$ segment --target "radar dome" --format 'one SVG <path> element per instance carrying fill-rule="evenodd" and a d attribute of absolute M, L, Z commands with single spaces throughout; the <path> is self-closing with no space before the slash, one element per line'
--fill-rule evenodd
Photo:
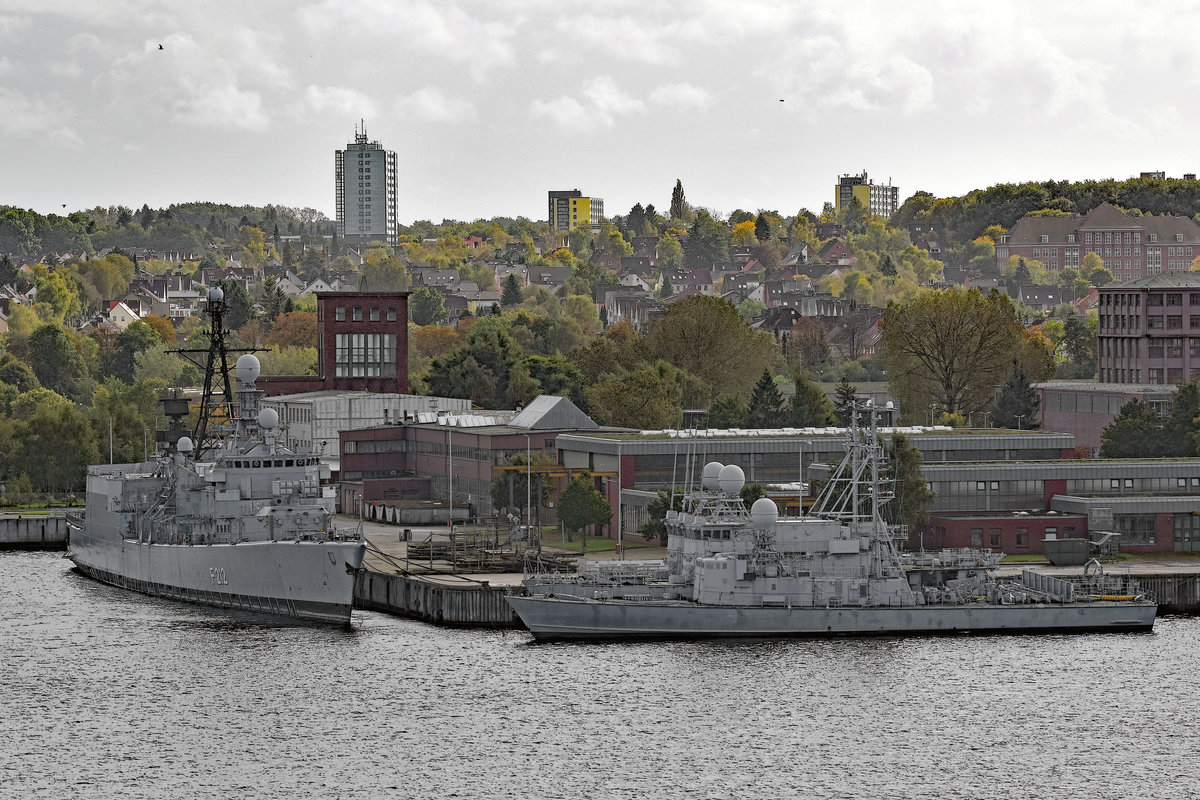
<path fill-rule="evenodd" d="M 770 499 L 766 497 L 761 497 L 754 502 L 750 510 L 752 525 L 757 530 L 767 530 L 773 528 L 778 518 L 778 509 L 774 502 Z"/>
<path fill-rule="evenodd" d="M 273 429 L 278 423 L 279 418 L 276 410 L 272 408 L 264 408 L 258 413 L 257 422 L 260 428 L 267 430 Z"/>
<path fill-rule="evenodd" d="M 184 436 L 178 440 L 176 447 L 177 451 L 181 453 L 188 453 L 192 452 L 194 448 L 193 443 L 190 437 Z"/>
<path fill-rule="evenodd" d="M 213 287 L 209 289 L 208 296 L 208 300 L 211 302 L 219 302 L 223 300 L 224 294 L 223 290 L 219 287 Z"/>
<path fill-rule="evenodd" d="M 720 471 L 718 481 L 721 491 L 728 495 L 734 495 L 739 493 L 745 484 L 745 477 L 742 469 L 735 465 L 726 465 Z"/>
<path fill-rule="evenodd" d="M 715 462 L 709 462 L 704 466 L 702 474 L 702 484 L 704 489 L 711 492 L 717 491 L 719 487 L 719 475 L 724 467 L 723 463 Z"/>
<path fill-rule="evenodd" d="M 261 367 L 259 360 L 253 354 L 244 354 L 238 358 L 235 368 L 238 379 L 244 383 L 251 384 L 256 380 L 260 373 Z"/>

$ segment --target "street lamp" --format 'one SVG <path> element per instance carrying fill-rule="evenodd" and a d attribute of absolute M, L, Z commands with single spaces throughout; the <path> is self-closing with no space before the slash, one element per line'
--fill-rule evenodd
<path fill-rule="evenodd" d="M 1022 418 L 1026 415 L 1022 414 L 1017 414 L 1019 415 L 1015 415 L 1018 422 L 1018 430 L 1021 430 L 1021 422 Z"/>
<path fill-rule="evenodd" d="M 532 521 L 531 504 L 531 453 L 530 434 L 525 434 L 527 441 L 527 492 L 526 515 L 526 535 L 528 538 Z"/>
<path fill-rule="evenodd" d="M 932 427 L 934 423 L 936 411 L 938 404 L 936 403 L 931 403 L 930 407 L 929 426 Z"/>

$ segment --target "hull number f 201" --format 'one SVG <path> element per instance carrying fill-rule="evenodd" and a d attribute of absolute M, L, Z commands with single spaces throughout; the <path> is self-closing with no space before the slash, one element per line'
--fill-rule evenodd
<path fill-rule="evenodd" d="M 209 571 L 211 580 L 213 585 L 228 585 L 228 581 L 225 568 L 210 567 Z"/>

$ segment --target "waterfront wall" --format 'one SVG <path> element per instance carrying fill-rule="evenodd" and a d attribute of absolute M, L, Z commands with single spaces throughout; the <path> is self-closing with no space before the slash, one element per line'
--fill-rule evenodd
<path fill-rule="evenodd" d="M 432 580 L 416 576 L 392 575 L 370 570 L 360 570 L 356 578 L 355 593 L 355 607 L 381 611 L 437 624 L 488 627 L 521 627 L 521 623 L 504 598 L 513 591 L 523 591 L 523 588 L 490 586 L 486 582 L 464 581 L 461 585 L 443 583 L 444 579 Z"/>
<path fill-rule="evenodd" d="M 1182 613 L 1189 614 L 1200 614 L 1200 573 L 1175 573 L 1146 574 L 1138 573 L 1134 575 L 1144 592 L 1154 596 L 1159 604 L 1158 614 Z"/>
<path fill-rule="evenodd" d="M 65 550 L 67 546 L 68 528 L 65 517 L 58 513 L 50 514 L 6 514 L 0 517 L 0 549 Z"/>

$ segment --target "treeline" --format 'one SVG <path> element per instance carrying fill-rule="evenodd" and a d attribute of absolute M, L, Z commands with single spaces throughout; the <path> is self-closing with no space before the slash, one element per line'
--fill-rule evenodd
<path fill-rule="evenodd" d="M 110 248 L 129 250 L 144 248 L 157 251 L 196 253 L 231 243 L 243 226 L 261 228 L 268 236 L 297 235 L 318 243 L 335 231 L 335 223 L 316 210 L 275 206 L 257 207 L 198 202 L 173 205 L 157 210 L 145 205 L 138 211 L 122 206 L 100 207 L 71 213 L 67 216 L 47 215 L 10 206 L 0 206 L 0 253 L 22 261 L 34 261 L 67 253 L 79 255 Z"/>

